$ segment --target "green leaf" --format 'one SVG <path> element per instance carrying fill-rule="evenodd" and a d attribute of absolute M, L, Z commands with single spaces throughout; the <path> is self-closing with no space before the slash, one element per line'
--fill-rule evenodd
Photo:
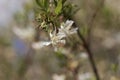
<path fill-rule="evenodd" d="M 49 1 L 48 0 L 44 0 L 44 6 L 46 9 L 47 10 L 49 6 Z"/>
<path fill-rule="evenodd" d="M 47 0 L 36 0 L 36 2 L 42 11 L 43 10 L 45 12 L 47 12 L 49 5 L 49 1 Z"/>
<path fill-rule="evenodd" d="M 55 9 L 55 14 L 59 15 L 61 13 L 62 9 L 62 0 L 59 0 L 56 8 Z"/>
<path fill-rule="evenodd" d="M 37 5 L 41 7 L 43 7 L 41 2 L 39 1 L 41 0 L 36 0 Z"/>
<path fill-rule="evenodd" d="M 63 12 L 66 18 L 67 18 L 71 17 L 72 13 L 71 15 L 72 11 L 72 5 L 70 4 L 68 4 L 63 7 Z"/>
<path fill-rule="evenodd" d="M 42 0 L 41 2 L 43 6 L 43 7 L 47 9 L 49 5 L 49 1 L 47 0 Z"/>

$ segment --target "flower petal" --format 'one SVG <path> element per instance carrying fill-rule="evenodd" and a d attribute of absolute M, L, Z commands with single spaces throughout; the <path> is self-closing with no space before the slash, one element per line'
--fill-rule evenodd
<path fill-rule="evenodd" d="M 42 41 L 38 42 L 36 42 L 32 44 L 32 47 L 35 49 L 40 49 L 46 46 L 49 46 L 51 43 L 51 41 L 46 42 Z"/>
<path fill-rule="evenodd" d="M 69 30 L 73 24 L 75 22 L 71 20 L 67 20 L 64 26 L 66 29 L 67 30 Z"/>
<path fill-rule="evenodd" d="M 75 29 L 71 29 L 69 32 L 71 33 L 68 34 L 73 34 L 77 33 L 78 28 L 73 28 Z"/>

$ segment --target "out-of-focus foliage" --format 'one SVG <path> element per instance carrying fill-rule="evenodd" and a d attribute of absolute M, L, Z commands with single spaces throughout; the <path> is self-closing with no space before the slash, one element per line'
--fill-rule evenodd
<path fill-rule="evenodd" d="M 48 34 L 45 34 L 47 33 L 40 30 L 44 29 L 49 32 L 48 30 L 54 30 L 55 27 L 60 28 L 60 23 L 59 23 L 63 18 L 62 22 L 66 21 L 66 19 L 73 19 L 76 23 L 77 27 L 81 28 L 80 29 L 81 34 L 85 36 L 83 37 L 87 40 L 88 29 L 91 25 L 88 25 L 91 20 L 92 15 L 96 9 L 99 5 L 98 5 L 100 1 L 98 0 L 68 0 L 70 1 L 64 0 L 53 0 L 54 5 L 52 5 L 53 9 L 49 7 L 49 3 L 50 4 L 48 0 L 37 0 L 30 3 L 26 4 L 23 5 L 25 10 L 21 12 L 17 12 L 14 16 L 14 21 L 8 26 L 13 26 L 7 29 L 10 29 L 5 34 L 1 32 L 2 30 L 0 29 L 0 36 L 0 49 L 0 79 L 3 80 L 19 80 L 19 78 L 25 80 L 23 79 L 32 80 L 51 80 L 62 79 L 66 78 L 68 80 L 74 80 L 73 72 L 76 67 L 79 64 L 80 67 L 78 71 L 79 72 L 78 76 L 79 80 L 83 79 L 86 80 L 86 79 L 95 80 L 95 78 L 92 72 L 91 66 L 88 59 L 88 56 L 85 50 L 81 45 L 83 44 L 80 40 L 77 35 L 68 36 L 70 37 L 64 39 L 68 41 L 67 42 L 65 46 L 61 48 L 57 50 L 59 51 L 54 51 L 54 48 L 50 46 L 47 46 L 41 49 L 42 50 L 37 50 L 33 51 L 34 55 L 31 59 L 30 55 L 26 56 L 25 57 L 23 53 L 23 57 L 30 58 L 32 61 L 32 64 L 28 65 L 30 61 L 27 58 L 28 62 L 27 64 L 24 59 L 20 60 L 20 56 L 16 58 L 16 54 L 17 56 L 19 55 L 15 52 L 15 48 L 12 45 L 11 41 L 15 42 L 14 41 L 13 39 L 17 37 L 19 39 L 15 34 L 10 31 L 15 26 L 19 28 L 19 27 L 26 30 L 30 26 L 37 30 L 36 25 L 40 27 L 39 32 L 40 36 L 37 38 L 44 41 L 48 41 L 49 39 Z M 117 10 L 114 9 L 119 8 L 119 1 L 115 0 L 105 0 L 104 6 L 101 6 L 99 11 L 98 12 L 93 24 L 92 37 L 92 43 L 91 47 L 95 60 L 101 79 L 102 80 L 119 80 L 120 68 L 119 69 L 120 63 L 120 53 L 119 47 L 120 45 L 120 38 L 119 40 L 120 35 L 119 31 L 120 21 L 120 16 L 119 9 Z M 30 46 L 30 45 L 34 40 L 30 38 L 29 37 L 30 40 L 26 39 L 22 41 Z M 54 22 L 55 26 L 54 28 L 47 25 L 52 21 L 53 23 Z M 76 8 L 76 5 L 70 4 L 73 3 L 78 5 L 80 9 Z M 37 23 L 33 21 L 36 19 Z M 34 15 L 34 11 L 35 9 L 35 13 Z M 9 36 L 5 35 L 9 34 Z M 4 37 L 2 37 L 3 35 L 4 34 Z"/>

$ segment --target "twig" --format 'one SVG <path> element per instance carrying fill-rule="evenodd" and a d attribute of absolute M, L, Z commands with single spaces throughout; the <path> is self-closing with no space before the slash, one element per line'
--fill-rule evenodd
<path fill-rule="evenodd" d="M 89 59 L 92 67 L 97 80 L 101 80 L 100 79 L 97 68 L 96 67 L 95 60 L 94 62 L 93 56 L 89 47 L 83 36 L 81 34 L 79 30 L 77 32 L 79 37 L 82 41 L 83 42 L 83 46 L 86 50 L 88 54 Z"/>
<path fill-rule="evenodd" d="M 102 7 L 103 7 L 104 3 L 105 0 L 100 0 L 100 2 L 98 6 L 95 10 L 89 22 L 88 23 L 89 28 L 88 31 L 88 36 L 87 40 L 89 40 L 87 42 L 90 47 L 91 45 L 91 38 L 92 40 L 91 35 L 93 31 L 92 32 L 93 28 L 93 25 L 99 11 Z"/>
<path fill-rule="evenodd" d="M 101 6 L 102 8 L 104 4 L 104 0 L 101 0 L 99 5 L 96 9 L 91 18 L 90 23 L 89 21 L 88 26 L 90 26 L 90 28 L 88 30 L 88 40 L 86 41 L 82 34 L 81 34 L 79 30 L 78 31 L 78 35 L 81 40 L 82 40 L 84 48 L 85 48 L 88 54 L 90 62 L 92 67 L 97 80 L 100 80 L 100 75 L 99 77 L 98 71 L 96 67 L 95 61 L 94 60 L 93 55 L 90 48 L 91 46 L 91 36 L 94 22 L 96 17 L 98 13 L 101 8 Z"/>

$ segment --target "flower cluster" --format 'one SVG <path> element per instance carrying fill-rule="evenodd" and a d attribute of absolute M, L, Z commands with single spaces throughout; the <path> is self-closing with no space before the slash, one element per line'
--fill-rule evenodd
<path fill-rule="evenodd" d="M 72 28 L 72 26 L 74 22 L 75 21 L 69 20 L 68 19 L 65 23 L 61 23 L 61 25 L 59 29 L 58 27 L 58 32 L 55 30 L 51 32 L 49 32 L 50 40 L 51 41 L 42 41 L 33 43 L 32 46 L 34 49 L 40 49 L 45 46 L 48 46 L 52 44 L 56 51 L 56 48 L 60 46 L 62 43 L 64 45 L 66 42 L 65 38 L 72 34 L 76 33 L 78 28 Z"/>
<path fill-rule="evenodd" d="M 33 42 L 32 47 L 35 49 L 40 49 L 46 46 L 52 45 L 55 49 L 56 50 L 61 46 L 63 46 L 66 42 L 66 37 L 70 36 L 72 34 L 76 33 L 76 32 L 78 28 L 73 28 L 73 25 L 74 21 L 70 20 L 69 20 L 71 15 L 75 14 L 74 13 L 73 7 L 75 7 L 72 4 L 67 2 L 67 0 L 36 0 L 36 2 L 38 6 L 37 6 L 39 10 L 37 14 L 36 13 L 36 17 L 35 19 L 38 24 L 38 28 L 43 30 L 47 32 L 48 32 L 50 39 L 49 41 L 45 41 Z"/>

